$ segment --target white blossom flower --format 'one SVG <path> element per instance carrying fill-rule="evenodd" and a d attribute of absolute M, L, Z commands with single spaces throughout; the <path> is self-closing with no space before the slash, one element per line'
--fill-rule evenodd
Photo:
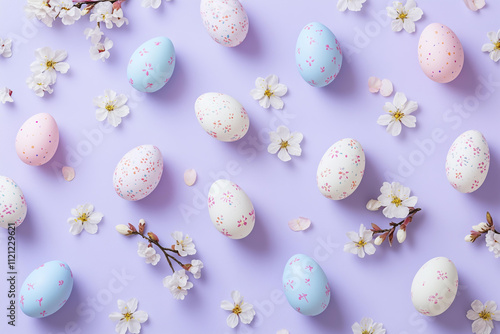
<path fill-rule="evenodd" d="M 24 9 L 26 14 L 29 19 L 36 18 L 48 26 L 48 27 L 52 27 L 53 22 L 59 13 L 60 7 L 48 5 L 51 0 L 28 0 L 26 5 Z"/>
<path fill-rule="evenodd" d="M 115 329 L 118 334 L 125 334 L 127 330 L 131 333 L 135 334 L 140 333 L 141 327 L 141 323 L 148 321 L 148 315 L 145 311 L 137 310 L 138 300 L 135 298 L 131 298 L 126 302 L 122 300 L 117 300 L 118 307 L 120 312 L 114 312 L 109 315 L 109 319 L 113 321 L 118 321 Z"/>
<path fill-rule="evenodd" d="M 380 125 L 387 126 L 386 131 L 392 135 L 396 136 L 400 134 L 402 128 L 401 123 L 410 128 L 416 127 L 416 117 L 410 114 L 418 109 L 418 104 L 414 101 L 408 101 L 404 93 L 397 92 L 394 98 L 393 103 L 387 102 L 386 103 L 383 108 L 387 114 L 381 115 L 376 122 Z"/>
<path fill-rule="evenodd" d="M 157 9 L 161 4 L 161 0 L 142 0 L 141 6 L 146 8 L 151 7 L 155 9 Z M 168 1 L 172 1 L 170 0 L 165 0 Z"/>
<path fill-rule="evenodd" d="M 490 40 L 491 43 L 487 43 L 482 46 L 482 51 L 485 52 L 489 52 L 490 57 L 493 61 L 498 62 L 500 59 L 500 30 L 497 32 L 492 31 L 487 33 L 487 35 Z"/>
<path fill-rule="evenodd" d="M 283 84 L 278 83 L 279 79 L 276 75 L 270 75 L 265 79 L 261 77 L 258 77 L 255 82 L 256 88 L 251 90 L 250 94 L 255 100 L 259 100 L 260 106 L 267 109 L 271 106 L 275 109 L 283 109 L 284 104 L 280 97 L 284 96 L 287 92 L 287 86 Z"/>
<path fill-rule="evenodd" d="M 362 223 L 359 230 L 359 233 L 353 232 L 347 232 L 347 236 L 352 241 L 347 243 L 344 246 L 344 251 L 347 252 L 358 255 L 361 259 L 365 257 L 365 253 L 369 255 L 373 255 L 375 253 L 376 249 L 372 242 L 373 236 L 373 231 L 367 230 Z"/>
<path fill-rule="evenodd" d="M 278 158 L 283 161 L 290 161 L 291 159 L 290 155 L 296 156 L 300 156 L 302 152 L 300 144 L 303 139 L 303 134 L 299 132 L 290 133 L 290 130 L 285 126 L 279 126 L 276 132 L 270 132 L 269 134 L 271 143 L 268 146 L 268 152 L 275 155 L 278 151 Z"/>
<path fill-rule="evenodd" d="M 408 216 L 410 207 L 414 207 L 416 204 L 418 199 L 415 195 L 410 197 L 410 188 L 402 186 L 400 183 L 396 182 L 388 183 L 389 182 L 384 182 L 380 190 L 381 194 L 378 198 L 378 200 L 384 208 L 382 213 L 388 218 L 405 218 Z"/>
<path fill-rule="evenodd" d="M 11 96 L 13 91 L 6 87 L 2 87 L 4 88 L 0 88 L 0 103 L 1 101 L 3 105 L 4 104 L 7 102 L 14 102 L 14 101 Z"/>
<path fill-rule="evenodd" d="M 118 28 L 122 26 L 124 23 L 128 25 L 128 19 L 123 16 L 123 11 L 120 7 L 119 9 L 115 9 L 113 12 L 112 21 Z"/>
<path fill-rule="evenodd" d="M 103 214 L 99 212 L 94 212 L 94 206 L 91 204 L 85 204 L 83 205 L 78 205 L 76 209 L 72 209 L 71 214 L 75 217 L 70 217 L 67 221 L 71 226 L 69 231 L 74 235 L 80 234 L 84 228 L 89 234 L 95 234 L 98 230 L 97 224 L 100 223 L 103 217 Z"/>
<path fill-rule="evenodd" d="M 1 55 L 6 58 L 8 58 L 12 56 L 11 45 L 12 45 L 12 41 L 10 38 L 6 38 L 4 41 L 1 37 L 0 40 L 0 55 Z"/>
<path fill-rule="evenodd" d="M 159 253 L 158 255 L 153 247 L 149 247 L 147 243 L 143 242 L 138 242 L 138 250 L 137 252 L 139 256 L 145 258 L 146 263 L 149 264 L 155 265 L 159 262 L 161 257 Z"/>
<path fill-rule="evenodd" d="M 51 79 L 51 84 L 55 83 L 57 75 L 56 71 L 62 73 L 67 73 L 70 67 L 68 63 L 63 62 L 67 57 L 67 52 L 63 50 L 53 50 L 49 47 L 44 47 L 36 50 L 35 52 L 36 60 L 30 64 L 30 68 L 32 72 L 37 74 L 40 73 L 46 74 Z"/>
<path fill-rule="evenodd" d="M 189 269 L 189 273 L 190 271 L 193 275 L 195 279 L 199 279 L 201 276 L 201 270 L 204 266 L 204 265 L 201 260 L 196 260 L 196 259 L 191 261 L 191 265 Z"/>
<path fill-rule="evenodd" d="M 495 232 L 491 230 L 487 232 L 486 237 L 486 246 L 488 247 L 489 251 L 494 253 L 495 257 L 496 258 L 500 257 L 500 234 L 495 233 Z"/>
<path fill-rule="evenodd" d="M 255 316 L 255 311 L 252 304 L 244 302 L 244 300 L 239 291 L 235 290 L 236 291 L 232 291 L 231 295 L 233 302 L 225 300 L 221 301 L 221 308 L 228 311 L 231 311 L 231 313 L 227 318 L 227 325 L 232 328 L 235 328 L 238 324 L 240 320 L 244 324 L 250 324 Z"/>
<path fill-rule="evenodd" d="M 99 109 L 96 109 L 96 119 L 99 121 L 103 121 L 107 118 L 108 123 L 116 128 L 121 122 L 121 118 L 127 116 L 129 113 L 129 108 L 126 104 L 128 98 L 123 94 L 116 95 L 118 94 L 112 90 L 105 90 L 104 95 L 94 98 L 93 103 Z"/>
<path fill-rule="evenodd" d="M 71 25 L 81 18 L 82 14 L 80 8 L 75 7 L 72 0 L 56 0 L 58 1 L 51 0 L 50 3 L 52 6 L 54 2 L 60 9 L 58 17 L 62 19 L 62 23 L 65 25 Z"/>
<path fill-rule="evenodd" d="M 193 283 L 188 281 L 189 277 L 186 274 L 184 269 L 172 273 L 173 275 L 165 277 L 163 280 L 164 287 L 168 288 L 172 294 L 175 299 L 179 300 L 183 300 L 188 293 L 187 289 L 188 290 L 193 287 Z"/>
<path fill-rule="evenodd" d="M 26 81 L 27 83 L 29 88 L 33 90 L 37 96 L 42 97 L 44 96 L 45 92 L 52 94 L 53 90 L 50 86 L 52 82 L 50 77 L 47 75 L 43 73 L 38 73 L 40 74 L 33 74 L 32 76 L 28 77 Z"/>
<path fill-rule="evenodd" d="M 363 5 L 366 1 L 367 0 L 339 0 L 337 4 L 337 9 L 342 12 L 343 12 L 348 9 L 351 11 L 359 11 L 361 10 Z"/>
<path fill-rule="evenodd" d="M 362 319 L 360 323 L 356 322 L 357 323 L 353 324 L 351 328 L 353 332 L 353 334 L 385 334 L 387 330 L 383 329 L 383 324 L 381 323 L 376 323 L 370 318 L 366 318 L 366 317 Z"/>
<path fill-rule="evenodd" d="M 464 0 L 465 3 L 468 8 L 473 11 L 476 11 L 484 7 L 486 3 L 485 4 L 485 0 Z"/>
<path fill-rule="evenodd" d="M 478 334 L 490 334 L 494 327 L 493 320 L 500 321 L 500 310 L 497 310 L 497 304 L 492 301 L 487 301 L 484 305 L 478 300 L 474 300 L 471 305 L 472 309 L 467 312 L 466 316 L 469 320 L 473 320 L 472 327 L 472 332 Z"/>
<path fill-rule="evenodd" d="M 110 54 L 109 50 L 113 47 L 113 41 L 106 37 L 104 41 L 104 43 L 99 42 L 96 44 L 91 46 L 89 51 L 90 53 L 91 59 L 96 60 L 100 60 L 104 61 L 109 58 Z"/>
<path fill-rule="evenodd" d="M 94 29 L 90 28 L 86 28 L 84 31 L 84 35 L 86 36 L 86 40 L 90 38 L 91 43 L 94 45 L 99 43 L 101 39 L 101 35 L 102 37 L 104 34 L 100 29 L 99 25 L 98 27 L 97 25 Z"/>
<path fill-rule="evenodd" d="M 187 233 L 185 237 L 183 237 L 183 233 L 179 231 L 174 231 L 171 235 L 174 239 L 177 242 L 171 247 L 178 252 L 181 257 L 183 257 L 196 254 L 195 244 L 193 243 L 192 238 L 191 239 Z"/>
<path fill-rule="evenodd" d="M 113 4 L 109 1 L 104 1 L 106 2 L 101 2 L 97 3 L 94 7 L 91 15 L 90 16 L 90 21 L 96 21 L 98 24 L 102 22 L 106 25 L 106 28 L 111 29 L 113 26 Z"/>
<path fill-rule="evenodd" d="M 404 28 L 409 34 L 415 32 L 415 22 L 421 19 L 423 12 L 420 8 L 417 7 L 415 0 L 408 0 L 405 5 L 398 1 L 394 1 L 392 7 L 386 7 L 387 12 L 389 17 L 390 17 L 394 20 L 391 23 L 391 27 L 393 31 L 398 32 Z"/>

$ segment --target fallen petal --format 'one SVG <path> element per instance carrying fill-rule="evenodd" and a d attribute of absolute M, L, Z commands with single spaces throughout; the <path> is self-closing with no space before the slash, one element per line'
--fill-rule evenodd
<path fill-rule="evenodd" d="M 289 334 L 289 331 L 285 329 L 280 329 L 282 330 L 278 330 L 276 334 Z"/>
<path fill-rule="evenodd" d="M 380 88 L 381 88 L 382 82 L 379 78 L 375 77 L 370 77 L 368 80 L 368 84 L 369 90 L 371 93 L 375 93 L 379 92 Z"/>
<path fill-rule="evenodd" d="M 63 176 L 66 181 L 71 181 L 74 179 L 75 175 L 75 173 L 74 168 L 66 166 L 62 168 L 62 172 Z"/>
<path fill-rule="evenodd" d="M 469 9 L 473 11 L 477 11 L 479 9 L 483 8 L 485 5 L 485 0 L 464 0 L 464 2 Z"/>
<path fill-rule="evenodd" d="M 299 217 L 299 218 L 289 221 L 288 224 L 289 228 L 294 231 L 302 231 L 307 229 L 310 227 L 311 223 L 310 219 L 302 217 Z"/>
<path fill-rule="evenodd" d="M 184 180 L 186 184 L 186 185 L 191 186 L 195 183 L 197 178 L 197 174 L 195 170 L 193 169 L 187 169 L 184 174 Z"/>
<path fill-rule="evenodd" d="M 393 85 L 391 81 L 387 79 L 383 79 L 381 83 L 380 92 L 381 95 L 385 97 L 386 97 L 390 96 L 393 92 Z"/>

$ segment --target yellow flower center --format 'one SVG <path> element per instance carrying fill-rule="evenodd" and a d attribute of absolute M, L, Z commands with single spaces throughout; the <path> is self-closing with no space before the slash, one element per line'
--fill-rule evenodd
<path fill-rule="evenodd" d="M 264 95 L 270 98 L 273 94 L 273 92 L 271 90 L 267 89 L 266 90 L 264 93 Z"/>
<path fill-rule="evenodd" d="M 129 320 L 133 319 L 133 315 L 129 312 L 125 314 L 124 315 L 124 319 L 127 321 L 131 321 Z"/>
<path fill-rule="evenodd" d="M 367 244 L 362 238 L 361 240 L 357 242 L 357 247 L 359 248 L 363 247 Z"/>
<path fill-rule="evenodd" d="M 372 334 L 372 332 L 365 329 L 365 330 L 362 331 L 361 334 Z"/>
<path fill-rule="evenodd" d="M 110 104 L 107 104 L 105 108 L 108 112 L 110 112 L 114 110 L 115 109 L 114 105 Z"/>
<path fill-rule="evenodd" d="M 235 305 L 235 306 L 232 311 L 234 314 L 239 315 L 241 313 L 242 313 L 241 307 L 239 305 Z"/>
<path fill-rule="evenodd" d="M 54 68 L 54 67 L 56 63 L 57 62 L 53 62 L 52 60 L 50 60 L 46 62 L 46 65 L 47 69 Z"/>
<path fill-rule="evenodd" d="M 177 288 L 178 290 L 182 290 L 182 287 L 178 286 Z"/>
<path fill-rule="evenodd" d="M 479 315 L 480 318 L 486 321 L 491 321 L 492 319 L 491 313 L 490 313 L 485 310 L 484 310 L 480 312 Z"/>
<path fill-rule="evenodd" d="M 78 221 L 79 219 L 82 223 L 82 224 L 88 220 L 88 217 L 86 213 L 83 213 L 79 218 L 78 216 Z"/>
<path fill-rule="evenodd" d="M 398 14 L 400 15 L 397 17 L 403 21 L 407 18 L 408 14 L 404 12 L 402 12 Z M 364 334 L 363 332 L 362 334 Z"/>
<path fill-rule="evenodd" d="M 391 203 L 395 204 L 397 208 L 398 207 L 401 206 L 402 202 L 402 201 L 399 197 L 392 195 L 392 199 Z"/>
<path fill-rule="evenodd" d="M 494 42 L 495 49 L 500 50 L 500 41 L 499 41 L 495 43 Z"/>
<path fill-rule="evenodd" d="M 280 148 L 282 149 L 286 149 L 289 145 L 288 141 L 281 141 Z"/>
<path fill-rule="evenodd" d="M 399 110 L 397 111 L 393 114 L 393 116 L 397 121 L 401 120 L 404 116 L 405 114 L 401 112 Z"/>

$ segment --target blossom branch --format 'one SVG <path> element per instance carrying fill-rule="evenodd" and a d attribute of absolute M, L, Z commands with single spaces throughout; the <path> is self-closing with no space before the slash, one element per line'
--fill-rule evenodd
<path fill-rule="evenodd" d="M 397 227 L 399 227 L 397 234 L 397 238 L 400 243 L 404 242 L 406 238 L 406 229 L 409 223 L 413 220 L 413 216 L 418 212 L 421 211 L 421 208 L 415 208 L 411 207 L 409 210 L 408 216 L 404 219 L 397 223 L 392 222 L 389 224 L 391 227 L 387 229 L 382 229 L 376 224 L 372 223 L 372 229 L 373 235 L 380 234 L 375 240 L 374 244 L 378 245 L 382 244 L 385 239 L 388 238 L 390 246 L 392 246 L 393 237 Z"/>

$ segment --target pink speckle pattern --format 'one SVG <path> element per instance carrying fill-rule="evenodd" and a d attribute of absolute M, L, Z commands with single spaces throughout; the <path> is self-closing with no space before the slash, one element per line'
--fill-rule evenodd
<path fill-rule="evenodd" d="M 200 11 L 204 26 L 212 39 L 216 42 L 227 47 L 233 47 L 237 46 L 243 42 L 248 32 L 249 24 L 248 18 L 244 8 L 238 0 L 202 0 L 201 2 Z"/>
<path fill-rule="evenodd" d="M 8 228 L 10 224 L 14 224 L 14 227 L 18 227 L 25 219 L 27 212 L 27 205 L 21 189 L 12 179 L 4 176 L 0 176 L 0 227 Z"/>

